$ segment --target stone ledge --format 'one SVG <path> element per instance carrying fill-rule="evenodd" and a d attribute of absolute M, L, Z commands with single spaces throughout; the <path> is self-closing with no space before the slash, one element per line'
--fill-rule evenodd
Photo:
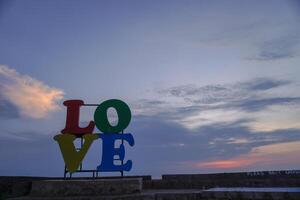
<path fill-rule="evenodd" d="M 245 192 L 247 191 L 215 191 L 203 190 L 205 191 L 197 190 L 186 189 L 184 190 L 145 190 L 141 193 L 135 194 L 120 195 L 110 196 L 84 196 L 60 197 L 36 197 L 28 196 L 11 199 L 12 200 L 72 200 L 70 199 L 79 200 L 229 200 L 227 199 L 236 200 L 296 200 L 300 199 L 300 192 L 275 192 L 267 191 L 265 192 L 251 191 Z"/>
<path fill-rule="evenodd" d="M 77 200 L 198 200 L 202 199 L 201 196 L 201 191 L 199 190 L 146 190 L 139 194 L 137 194 L 117 195 L 113 196 L 83 196 L 61 197 L 36 197 L 28 196 L 10 199 L 13 200 L 40 200 L 38 199 L 45 200 L 68 200 L 72 199 Z"/>
<path fill-rule="evenodd" d="M 203 192 L 202 195 L 203 199 L 207 199 L 224 200 L 230 199 L 233 200 L 299 200 L 300 198 L 300 193 L 284 193 L 276 192 L 278 193 L 272 192 Z"/>
<path fill-rule="evenodd" d="M 149 194 L 132 194 L 130 195 L 125 195 L 107 196 L 81 196 L 63 197 L 33 197 L 29 196 L 23 197 L 13 198 L 9 200 L 155 200 L 155 195 Z"/>
<path fill-rule="evenodd" d="M 142 189 L 142 178 L 133 178 L 129 179 L 114 179 L 92 180 L 54 180 L 32 181 L 32 188 L 29 196 L 34 197 L 55 197 L 62 196 L 66 197 L 71 196 L 92 196 L 114 195 L 129 194 L 140 193 Z"/>

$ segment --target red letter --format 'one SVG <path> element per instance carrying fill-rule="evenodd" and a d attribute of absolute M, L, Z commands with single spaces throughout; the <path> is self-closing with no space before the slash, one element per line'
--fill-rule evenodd
<path fill-rule="evenodd" d="M 63 103 L 67 108 L 66 127 L 60 132 L 65 133 L 77 135 L 82 135 L 92 133 L 95 126 L 95 125 L 94 121 L 90 121 L 89 125 L 87 127 L 83 128 L 79 127 L 79 126 L 80 106 L 84 105 L 84 102 L 81 100 L 68 100 Z"/>

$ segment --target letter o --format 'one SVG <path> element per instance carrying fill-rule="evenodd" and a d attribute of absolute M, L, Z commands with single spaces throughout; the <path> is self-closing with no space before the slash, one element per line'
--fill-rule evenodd
<path fill-rule="evenodd" d="M 120 100 L 116 99 L 111 99 L 106 101 L 105 101 L 99 105 L 95 111 L 94 116 L 94 120 L 97 128 L 104 133 L 119 133 L 125 129 L 129 124 L 131 119 L 131 113 L 130 109 L 126 103 Z M 111 107 L 115 109 L 117 113 L 118 117 L 118 124 L 115 126 L 113 126 L 109 123 L 107 115 L 107 110 Z"/>

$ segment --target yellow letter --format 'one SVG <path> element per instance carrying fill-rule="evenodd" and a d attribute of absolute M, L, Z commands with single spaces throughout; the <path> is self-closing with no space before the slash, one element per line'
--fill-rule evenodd
<path fill-rule="evenodd" d="M 87 134 L 83 135 L 84 143 L 82 147 L 79 151 L 77 151 L 73 143 L 73 142 L 76 138 L 76 136 L 71 134 L 59 134 L 54 137 L 54 141 L 55 139 L 59 144 L 65 163 L 69 172 L 73 172 L 77 170 L 79 166 L 87 152 L 93 141 L 99 138 L 98 134 Z"/>

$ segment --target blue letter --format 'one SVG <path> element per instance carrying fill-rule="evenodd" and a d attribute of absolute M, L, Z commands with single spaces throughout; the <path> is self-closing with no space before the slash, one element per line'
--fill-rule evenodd
<path fill-rule="evenodd" d="M 134 140 L 133 136 L 129 133 L 123 134 L 109 133 L 111 134 L 100 134 L 100 138 L 102 139 L 103 143 L 102 148 L 102 159 L 101 163 L 97 168 L 98 171 L 108 172 L 113 171 L 130 171 L 132 167 L 132 161 L 128 160 L 125 164 L 121 165 L 115 165 L 114 162 L 114 157 L 115 155 L 119 156 L 119 160 L 123 161 L 125 156 L 125 149 L 124 144 L 121 144 L 119 148 L 115 148 L 115 141 L 118 140 L 122 140 L 127 141 L 130 146 L 134 146 Z"/>

